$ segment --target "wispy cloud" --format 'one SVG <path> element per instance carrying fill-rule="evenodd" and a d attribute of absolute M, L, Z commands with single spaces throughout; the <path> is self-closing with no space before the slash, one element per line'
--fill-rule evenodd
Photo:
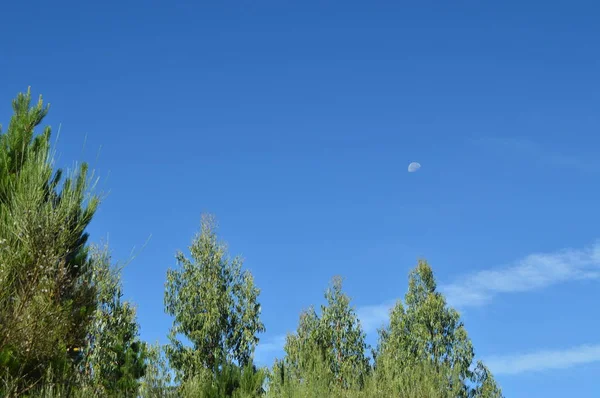
<path fill-rule="evenodd" d="M 552 253 L 540 253 L 532 254 L 506 267 L 480 271 L 460 277 L 456 282 L 441 286 L 440 289 L 445 295 L 450 304 L 457 307 L 480 306 L 487 303 L 497 294 L 522 292 L 539 289 L 571 280 L 596 279 L 600 277 L 600 242 L 582 249 L 567 249 Z"/>
<path fill-rule="evenodd" d="M 584 364 L 600 361 L 600 344 L 595 345 L 583 345 L 562 350 L 548 350 L 522 354 L 492 357 L 485 360 L 486 364 L 494 374 L 500 374 L 511 375 L 529 372 L 568 368 Z"/>
<path fill-rule="evenodd" d="M 285 343 L 286 335 L 278 335 L 274 337 L 258 344 L 255 351 L 255 358 L 258 364 L 265 365 L 270 365 L 269 362 L 273 360 L 277 355 L 282 353 Z"/>
<path fill-rule="evenodd" d="M 530 159 L 534 159 L 545 164 L 560 167 L 564 167 L 587 172 L 593 172 L 600 171 L 600 165 L 582 157 L 573 155 L 569 155 L 547 148 L 536 142 L 528 138 L 522 137 L 484 137 L 475 139 L 476 143 L 482 144 L 512 151 L 522 155 Z"/>
<path fill-rule="evenodd" d="M 375 331 L 386 323 L 389 317 L 389 312 L 396 302 L 395 299 L 381 304 L 364 306 L 357 308 L 357 315 L 361 323 L 361 325 L 365 333 L 370 333 Z"/>
<path fill-rule="evenodd" d="M 440 290 L 445 296 L 449 305 L 459 308 L 482 306 L 488 303 L 498 294 L 523 292 L 540 289 L 573 280 L 594 279 L 600 279 L 600 241 L 588 247 L 577 249 L 564 249 L 556 252 L 531 254 L 506 266 L 478 271 L 458 277 L 454 283 L 440 284 Z M 357 308 L 357 314 L 366 333 L 371 333 L 389 321 L 389 311 L 395 303 L 395 299 L 380 304 L 364 306 Z"/>

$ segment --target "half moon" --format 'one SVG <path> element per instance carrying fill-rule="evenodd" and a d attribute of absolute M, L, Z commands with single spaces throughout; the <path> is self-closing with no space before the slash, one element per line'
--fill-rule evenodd
<path fill-rule="evenodd" d="M 408 166 L 408 172 L 410 172 L 410 173 L 418 171 L 421 167 L 421 165 L 417 162 L 411 162 Z"/>

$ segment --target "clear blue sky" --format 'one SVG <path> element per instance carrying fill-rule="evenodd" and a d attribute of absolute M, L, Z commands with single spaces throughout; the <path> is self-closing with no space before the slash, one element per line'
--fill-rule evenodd
<path fill-rule="evenodd" d="M 408 271 L 422 255 L 431 262 L 440 286 L 461 309 L 478 357 L 488 360 L 507 397 L 600 396 L 599 278 L 600 266 L 599 226 L 600 129 L 600 7 L 593 1 L 386 1 L 260 1 L 217 2 L 83 1 L 10 1 L 2 6 L 0 29 L 0 121 L 7 125 L 12 97 L 29 86 L 53 105 L 47 122 L 61 131 L 57 148 L 64 166 L 75 160 L 88 160 L 101 178 L 101 188 L 109 192 L 90 229 L 94 242 L 108 237 L 115 259 L 126 260 L 135 247 L 138 255 L 124 273 L 126 296 L 138 304 L 142 338 L 164 342 L 171 321 L 163 312 L 163 285 L 167 268 L 174 266 L 176 249 L 186 249 L 204 211 L 215 213 L 233 254 L 242 254 L 262 290 L 263 320 L 267 328 L 258 359 L 270 364 L 282 335 L 295 328 L 301 308 L 319 303 L 331 275 L 344 274 L 346 288 L 365 322 L 377 326 L 388 302 L 405 294 Z M 406 172 L 411 160 L 423 164 L 417 173 Z"/>

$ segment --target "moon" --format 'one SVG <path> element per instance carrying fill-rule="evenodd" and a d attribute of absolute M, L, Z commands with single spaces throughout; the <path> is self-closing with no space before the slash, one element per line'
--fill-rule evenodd
<path fill-rule="evenodd" d="M 411 162 L 408 166 L 408 172 L 410 172 L 410 173 L 418 171 L 421 167 L 421 165 L 417 162 Z"/>

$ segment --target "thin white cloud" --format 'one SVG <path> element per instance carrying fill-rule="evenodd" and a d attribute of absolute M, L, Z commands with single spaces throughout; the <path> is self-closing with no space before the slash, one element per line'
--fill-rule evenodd
<path fill-rule="evenodd" d="M 489 302 L 494 296 L 504 293 L 515 293 L 540 289 L 572 280 L 597 279 L 600 275 L 600 242 L 582 249 L 567 249 L 552 253 L 540 253 L 532 254 L 506 267 L 480 271 L 458 278 L 456 282 L 441 286 L 440 290 L 445 294 L 448 302 L 455 307 L 480 306 Z"/>
<path fill-rule="evenodd" d="M 279 335 L 263 342 L 259 342 L 256 348 L 255 353 L 255 358 L 258 363 L 264 365 L 270 365 L 269 361 L 272 361 L 274 357 L 283 352 L 284 347 L 286 339 L 286 335 Z"/>
<path fill-rule="evenodd" d="M 494 374 L 514 375 L 526 372 L 531 372 L 558 369 L 564 369 L 584 364 L 600 361 L 600 344 L 595 345 L 583 345 L 563 350 L 548 350 L 516 355 L 500 356 L 488 358 L 485 363 Z"/>
<path fill-rule="evenodd" d="M 482 137 L 474 140 L 478 143 L 490 146 L 498 147 L 512 151 L 529 159 L 533 159 L 545 164 L 563 168 L 569 168 L 587 172 L 598 172 L 600 168 L 598 164 L 577 156 L 560 153 L 547 148 L 536 142 L 524 137 Z"/>
<path fill-rule="evenodd" d="M 444 293 L 448 303 L 454 307 L 460 308 L 480 306 L 487 304 L 498 294 L 523 292 L 540 289 L 573 280 L 594 279 L 600 279 L 600 241 L 590 246 L 580 249 L 566 249 L 551 253 L 537 253 L 529 255 L 505 267 L 483 270 L 461 276 L 454 283 L 440 284 L 440 291 Z M 376 305 L 362 306 L 357 309 L 357 314 L 366 333 L 372 332 L 388 322 L 389 316 L 389 311 L 395 303 L 395 299 Z"/>
<path fill-rule="evenodd" d="M 395 300 L 376 305 L 364 306 L 358 308 L 356 312 L 361 324 L 361 326 L 366 333 L 370 333 L 385 325 L 389 317 L 389 312 L 395 303 Z"/>

